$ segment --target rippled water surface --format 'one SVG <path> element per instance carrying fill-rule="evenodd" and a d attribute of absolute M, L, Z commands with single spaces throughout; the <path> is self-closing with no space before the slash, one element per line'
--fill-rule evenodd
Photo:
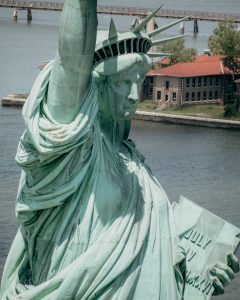
<path fill-rule="evenodd" d="M 166 191 L 171 201 L 177 201 L 180 195 L 186 196 L 207 209 L 240 227 L 240 213 L 239 202 L 240 188 L 239 184 L 240 172 L 239 156 L 240 152 L 240 132 L 227 130 L 198 127 L 175 125 L 138 121 L 133 121 L 131 136 L 136 143 L 140 151 L 145 155 L 147 163 L 151 166 L 152 170 Z M 19 138 L 24 128 L 20 109 L 5 108 L 0 111 L 0 151 L 1 155 L 0 162 L 0 274 L 13 238 L 16 232 L 18 225 L 15 218 L 14 211 L 15 200 L 20 171 L 15 162 L 14 158 Z M 232 284 L 227 296 L 217 299 L 238 300 L 237 296 L 240 291 L 239 279 Z"/>

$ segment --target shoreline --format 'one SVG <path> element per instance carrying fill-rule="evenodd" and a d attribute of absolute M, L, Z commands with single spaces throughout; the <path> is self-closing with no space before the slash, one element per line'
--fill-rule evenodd
<path fill-rule="evenodd" d="M 167 113 L 153 112 L 141 111 L 137 110 L 134 118 L 140 120 L 158 122 L 165 122 L 169 123 L 180 124 L 196 126 L 201 126 L 217 128 L 239 129 L 240 129 L 240 121 L 224 119 L 218 119 L 202 117 L 193 116 Z"/>
<path fill-rule="evenodd" d="M 134 119 L 146 121 L 159 122 L 165 122 L 169 123 L 189 125 L 196 126 L 201 126 L 217 128 L 240 129 L 240 121 L 224 119 L 218 119 L 194 116 L 175 114 L 156 112 L 150 112 L 137 110 Z M 2 98 L 2 106 L 7 107 L 22 107 L 27 99 L 23 98 L 19 98 L 12 94 Z"/>

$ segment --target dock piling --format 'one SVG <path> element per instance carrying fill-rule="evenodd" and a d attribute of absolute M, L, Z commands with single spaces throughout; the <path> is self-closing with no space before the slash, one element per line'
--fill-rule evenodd
<path fill-rule="evenodd" d="M 180 34 L 184 34 L 185 30 L 185 26 L 184 22 L 181 22 L 180 29 Z"/>
<path fill-rule="evenodd" d="M 198 20 L 196 19 L 194 19 L 194 33 L 195 35 L 198 34 Z"/>
<path fill-rule="evenodd" d="M 32 13 L 30 7 L 27 11 L 27 20 L 30 21 L 32 20 Z"/>
<path fill-rule="evenodd" d="M 15 7 L 13 14 L 13 17 L 16 21 L 18 17 L 18 11 Z"/>

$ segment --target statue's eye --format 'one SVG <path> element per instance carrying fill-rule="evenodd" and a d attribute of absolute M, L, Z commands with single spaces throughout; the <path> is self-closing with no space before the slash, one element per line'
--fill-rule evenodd
<path fill-rule="evenodd" d="M 113 81 L 111 85 L 113 86 L 111 87 L 119 88 L 121 85 L 121 81 Z"/>

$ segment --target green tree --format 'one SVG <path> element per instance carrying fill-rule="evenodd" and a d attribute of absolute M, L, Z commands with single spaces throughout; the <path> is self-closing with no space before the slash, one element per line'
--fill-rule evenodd
<path fill-rule="evenodd" d="M 197 54 L 197 50 L 193 48 L 185 48 L 184 41 L 183 39 L 179 39 L 174 41 L 168 42 L 162 45 L 160 49 L 161 52 L 168 53 L 172 54 L 170 58 L 170 62 L 169 65 L 175 64 L 179 62 L 186 62 L 193 61 L 195 58 Z"/>
<path fill-rule="evenodd" d="M 223 64 L 233 72 L 233 76 L 240 71 L 240 31 L 238 31 L 237 25 L 232 21 L 227 20 L 219 22 L 218 27 L 214 29 L 213 34 L 209 37 L 208 42 L 208 46 L 212 53 L 218 55 L 223 55 Z"/>
<path fill-rule="evenodd" d="M 220 21 L 218 27 L 214 29 L 213 34 L 209 37 L 208 42 L 208 46 L 212 53 L 216 55 L 221 55 L 223 63 L 225 67 L 232 71 L 233 79 L 234 80 L 236 74 L 240 72 L 240 31 L 238 31 L 237 25 L 232 21 L 230 20 Z M 239 110 L 239 98 L 234 91 L 234 87 L 232 92 L 227 94 L 224 99 L 224 117 L 231 117 L 235 115 Z"/>
<path fill-rule="evenodd" d="M 239 110 L 240 104 L 240 98 L 236 93 L 232 92 L 227 94 L 224 100 L 224 117 L 226 117 L 228 118 L 236 116 Z"/>

